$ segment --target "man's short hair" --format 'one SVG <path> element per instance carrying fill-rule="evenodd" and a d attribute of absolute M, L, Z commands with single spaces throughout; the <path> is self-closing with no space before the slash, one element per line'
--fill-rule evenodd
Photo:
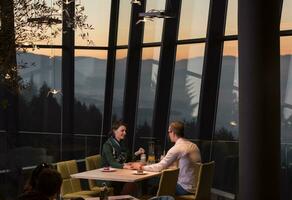
<path fill-rule="evenodd" d="M 54 196 L 60 192 L 60 188 L 62 184 L 62 178 L 60 173 L 54 169 L 46 168 L 48 169 L 44 169 L 39 175 L 36 187 L 37 191 L 48 197 Z"/>
<path fill-rule="evenodd" d="M 170 127 L 173 132 L 179 137 L 184 137 L 184 123 L 180 121 L 174 121 L 170 123 Z"/>

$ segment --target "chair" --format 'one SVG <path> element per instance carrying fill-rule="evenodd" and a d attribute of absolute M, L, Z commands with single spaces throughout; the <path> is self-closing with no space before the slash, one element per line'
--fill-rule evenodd
<path fill-rule="evenodd" d="M 78 173 L 78 171 L 77 164 L 75 160 L 71 160 L 69 161 L 65 161 L 57 163 L 57 169 L 60 173 L 63 179 L 63 183 L 61 189 L 61 197 L 65 199 L 84 198 L 97 197 L 99 193 L 99 192 L 96 191 L 82 190 L 81 186 L 80 181 L 79 179 L 75 179 L 70 176 L 72 174 Z"/>
<path fill-rule="evenodd" d="M 101 167 L 101 155 L 94 155 L 85 158 L 86 169 L 87 171 L 97 169 Z M 100 192 L 103 190 L 103 187 L 99 187 L 96 180 L 88 180 L 88 182 L 90 190 Z M 108 189 L 109 195 L 113 195 L 113 188 L 109 187 Z"/>
<path fill-rule="evenodd" d="M 144 195 L 138 199 L 144 200 L 148 199 L 149 200 L 172 200 L 175 195 L 176 186 L 179 172 L 179 168 L 174 168 L 176 169 L 169 169 L 163 170 L 160 179 L 159 186 L 157 191 L 156 196 Z"/>
<path fill-rule="evenodd" d="M 158 188 L 156 196 L 175 196 L 175 193 L 178 176 L 179 172 L 179 168 L 175 168 L 177 169 L 167 169 L 162 171 L 162 173 L 159 184 L 159 188 Z"/>
<path fill-rule="evenodd" d="M 208 163 L 196 163 L 195 166 L 195 179 L 194 179 L 196 187 L 196 193 L 191 195 L 182 195 L 176 196 L 176 199 L 182 200 L 186 200 L 190 199 L 195 200 L 210 200 L 211 194 L 211 190 L 213 178 L 214 170 L 215 166 L 215 162 L 213 161 L 212 161 Z"/>
<path fill-rule="evenodd" d="M 99 155 L 94 155 L 92 156 L 86 157 L 85 159 L 86 169 L 87 171 L 96 169 L 101 167 L 101 156 Z M 101 189 L 101 188 L 97 186 L 97 184 L 95 180 L 88 180 L 90 190 L 96 191 L 100 191 Z"/>

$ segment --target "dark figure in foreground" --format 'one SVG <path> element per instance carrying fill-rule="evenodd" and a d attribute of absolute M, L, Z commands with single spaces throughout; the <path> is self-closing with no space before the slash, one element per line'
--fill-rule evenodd
<path fill-rule="evenodd" d="M 58 173 L 55 169 L 47 168 L 41 171 L 35 183 L 35 187 L 31 190 L 24 193 L 20 196 L 19 195 L 18 200 L 52 200 L 56 199 L 58 194 L 60 193 L 60 189 L 62 184 L 62 178 L 59 172 Z"/>

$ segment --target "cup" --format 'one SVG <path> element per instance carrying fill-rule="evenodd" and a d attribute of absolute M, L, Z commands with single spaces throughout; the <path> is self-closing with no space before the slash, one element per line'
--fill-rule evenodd
<path fill-rule="evenodd" d="M 137 172 L 137 174 L 143 174 L 144 173 L 142 169 L 138 169 Z"/>
<path fill-rule="evenodd" d="M 140 156 L 140 160 L 142 163 L 146 163 L 146 154 L 141 154 Z"/>
<path fill-rule="evenodd" d="M 155 162 L 155 155 L 148 155 L 148 164 L 154 164 Z"/>

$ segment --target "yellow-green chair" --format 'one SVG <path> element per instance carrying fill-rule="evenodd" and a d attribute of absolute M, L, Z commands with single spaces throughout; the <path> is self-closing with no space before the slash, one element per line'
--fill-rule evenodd
<path fill-rule="evenodd" d="M 152 197 L 148 195 L 143 195 L 143 196 L 139 198 L 143 200 L 150 199 L 159 199 L 162 195 L 163 197 L 164 198 L 169 197 L 171 198 L 175 196 L 175 193 L 178 176 L 179 172 L 179 168 L 171 168 L 173 169 L 169 169 L 163 170 L 160 179 L 159 186 L 157 191 L 156 196 Z"/>
<path fill-rule="evenodd" d="M 159 185 L 156 196 L 173 196 L 174 198 L 175 194 L 176 186 L 178 178 L 179 172 L 179 168 L 175 168 L 177 169 L 167 169 L 162 171 L 162 174 L 160 180 Z"/>
<path fill-rule="evenodd" d="M 196 190 L 195 194 L 191 195 L 182 195 L 176 196 L 176 199 L 181 200 L 210 200 L 211 198 L 211 190 L 213 179 L 215 164 L 214 160 L 210 162 L 206 163 L 196 163 L 195 166 L 195 180 Z"/>
<path fill-rule="evenodd" d="M 95 155 L 91 156 L 85 158 L 86 169 L 87 171 L 97 169 L 101 167 L 101 155 L 97 154 L 99 155 Z M 90 190 L 99 192 L 103 191 L 103 187 L 98 186 L 96 180 L 88 180 Z M 113 195 L 113 188 L 109 187 L 109 194 L 112 195 Z"/>
<path fill-rule="evenodd" d="M 61 197 L 64 199 L 69 199 L 80 198 L 78 197 L 84 198 L 97 197 L 99 194 L 99 192 L 95 191 L 86 190 L 82 190 L 81 186 L 80 181 L 79 179 L 71 178 L 71 174 L 79 173 L 78 172 L 77 164 L 75 160 L 71 160 L 69 161 L 65 161 L 57 163 L 57 169 L 60 173 L 63 179 L 63 181 L 61 189 Z"/>

